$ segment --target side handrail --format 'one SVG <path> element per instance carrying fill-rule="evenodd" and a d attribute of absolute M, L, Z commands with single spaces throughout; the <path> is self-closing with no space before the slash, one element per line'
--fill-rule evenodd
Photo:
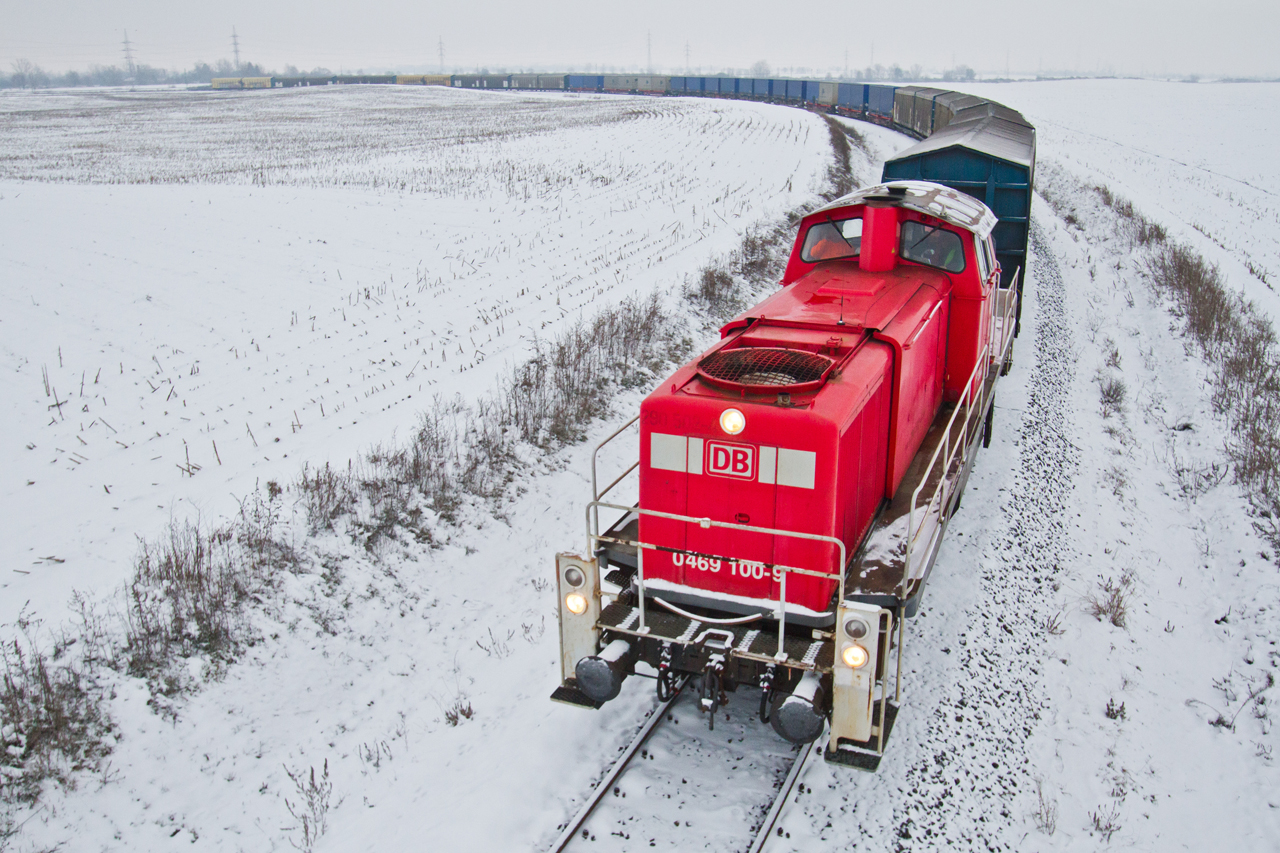
<path fill-rule="evenodd" d="M 997 343 L 994 336 L 995 312 L 992 316 L 992 332 L 989 336 L 986 357 L 978 359 L 969 377 L 946 427 L 942 438 L 925 468 L 925 475 L 913 493 L 909 507 L 904 570 L 899 589 L 899 598 L 905 598 L 908 586 L 914 575 L 915 545 L 935 504 L 939 504 L 939 516 L 942 494 L 947 482 L 946 477 L 940 477 L 927 503 L 921 508 L 918 500 L 945 447 L 943 470 L 950 470 L 958 455 L 969 447 L 970 426 L 989 404 L 992 391 L 987 388 L 986 382 L 977 382 L 980 370 L 1000 370 L 1013 344 L 1012 323 L 1017 299 L 1004 299 L 1001 308 L 1001 341 Z M 954 434 L 957 419 L 962 410 L 966 412 L 957 438 Z M 1021 273 L 1021 267 L 1015 272 L 1009 292 L 1013 293 Z M 918 508 L 923 510 L 919 526 L 915 525 Z M 998 358 L 991 357 L 998 349 Z"/>
<path fill-rule="evenodd" d="M 588 542 L 588 553 L 594 553 L 596 542 L 604 541 L 635 545 L 637 550 L 638 632 L 647 634 L 643 564 L 644 550 L 661 550 L 679 553 L 698 553 L 643 542 L 638 539 L 626 540 L 600 535 L 597 526 L 593 527 L 593 517 L 598 517 L 598 509 L 602 508 L 695 524 L 704 529 L 719 528 L 835 544 L 838 550 L 837 570 L 832 572 L 773 564 L 773 568 L 780 569 L 778 611 L 778 650 L 775 657 L 780 661 L 785 660 L 786 584 L 788 574 L 793 573 L 836 580 L 839 587 L 839 600 L 843 601 L 845 593 L 846 546 L 838 537 L 728 522 L 719 522 L 706 517 L 696 517 L 620 505 L 594 500 L 586 508 L 586 523 Z M 716 555 L 715 559 L 734 561 L 738 559 Z"/>
<path fill-rule="evenodd" d="M 597 469 L 598 455 L 601 449 L 638 421 L 641 415 L 637 414 L 596 445 L 592 452 L 591 475 L 592 501 L 598 501 L 606 494 L 619 484 L 622 480 L 639 466 L 639 459 L 631 466 L 602 490 L 598 489 Z M 597 531 L 599 526 L 598 515 L 598 510 L 594 518 Z"/>

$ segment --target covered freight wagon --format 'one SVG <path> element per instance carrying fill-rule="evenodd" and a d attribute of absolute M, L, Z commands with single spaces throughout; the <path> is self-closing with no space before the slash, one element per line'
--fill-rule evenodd
<path fill-rule="evenodd" d="M 1008 286 L 1016 271 L 1026 267 L 1030 210 L 1036 147 L 1035 132 L 1017 112 L 1001 105 L 984 101 L 984 105 L 969 104 L 956 115 L 979 115 L 974 120 L 954 121 L 885 163 L 882 180 L 927 180 L 957 189 L 985 203 L 999 219 L 993 234 L 1002 271 L 1002 286 Z M 991 113 L 1002 111 L 1008 114 L 1004 119 Z M 914 104 L 918 108 L 922 101 L 917 97 Z"/>
<path fill-rule="evenodd" d="M 503 89 L 509 87 L 509 75 L 451 75 L 452 87 L 474 89 Z"/>

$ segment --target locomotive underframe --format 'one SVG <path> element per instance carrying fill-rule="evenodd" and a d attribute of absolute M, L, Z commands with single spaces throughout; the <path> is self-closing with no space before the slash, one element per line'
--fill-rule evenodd
<path fill-rule="evenodd" d="M 587 507 L 588 559 L 560 554 L 557 575 L 561 619 L 562 683 L 551 698 L 596 709 L 602 704 L 579 691 L 574 667 L 583 651 L 594 655 L 620 639 L 628 646 L 624 657 L 613 663 L 630 675 L 662 679 L 681 673 L 702 676 L 703 706 L 714 712 L 719 700 L 714 691 L 731 691 L 742 685 L 763 688 L 761 719 L 771 694 L 786 695 L 810 672 L 819 678 L 822 697 L 819 708 L 832 722 L 826 760 L 870 771 L 877 769 L 901 699 L 901 665 L 905 620 L 916 613 L 951 516 L 957 510 L 981 440 L 989 443 L 995 386 L 1010 367 L 1018 294 L 1016 286 L 999 291 L 992 323 L 991 356 L 978 364 L 960 402 L 941 408 L 893 499 L 885 503 L 862 543 L 847 560 L 844 544 L 832 537 L 732 524 L 607 503 L 600 500 L 639 465 L 638 461 L 602 490 L 598 488 L 593 455 L 592 487 L 595 498 Z M 726 556 L 671 549 L 638 540 L 638 516 L 644 513 L 696 524 L 833 542 L 840 548 L 840 574 L 782 565 L 781 597 L 772 609 L 748 614 L 668 601 L 644 587 L 643 555 L 646 550 L 661 550 L 727 561 Z M 790 572 L 839 580 L 824 624 L 800 624 L 786 609 L 785 579 Z M 835 660 L 837 644 L 849 641 L 840 628 L 849 612 L 876 623 L 868 648 L 871 662 L 859 673 Z M 565 612 L 565 566 L 578 566 L 587 576 L 591 607 L 577 618 Z M 905 525 L 900 561 L 868 558 L 872 540 Z M 603 534 L 598 531 L 600 508 L 624 513 Z M 597 445 L 596 453 L 630 426 L 634 419 Z M 890 652 L 896 652 L 893 682 L 890 686 Z M 636 671 L 641 662 L 652 672 Z"/>

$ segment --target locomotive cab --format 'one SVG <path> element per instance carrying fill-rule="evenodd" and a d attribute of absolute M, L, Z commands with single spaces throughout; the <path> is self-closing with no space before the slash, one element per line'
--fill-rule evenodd
<path fill-rule="evenodd" d="M 562 699 L 594 705 L 613 697 L 640 660 L 658 673 L 660 694 L 682 670 L 703 678 L 703 706 L 714 715 L 718 692 L 744 683 L 762 686 L 762 714 L 788 740 L 810 741 L 830 719 L 828 758 L 860 766 L 877 763 L 897 708 L 889 702 L 889 651 L 902 646 L 902 620 L 914 614 L 951 512 L 958 503 L 997 380 L 1008 360 L 1013 329 L 1011 292 L 1001 290 L 990 237 L 996 219 L 984 205 L 950 189 L 922 182 L 896 182 L 857 192 L 804 217 L 779 291 L 723 326 L 721 341 L 663 381 L 640 405 L 639 499 L 635 507 L 594 502 L 593 512 L 611 508 L 623 515 L 603 533 L 593 528 L 591 559 L 561 556 Z M 603 605 L 597 617 L 567 613 L 565 567 L 592 575 L 587 591 Z M 598 577 L 602 570 L 618 592 L 605 592 Z"/>

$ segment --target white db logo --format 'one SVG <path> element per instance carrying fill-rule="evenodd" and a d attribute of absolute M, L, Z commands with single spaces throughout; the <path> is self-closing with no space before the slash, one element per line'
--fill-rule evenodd
<path fill-rule="evenodd" d="M 709 474 L 750 480 L 755 478 L 755 462 L 756 448 L 750 445 L 734 444 L 711 441 L 707 443 L 707 470 Z"/>

